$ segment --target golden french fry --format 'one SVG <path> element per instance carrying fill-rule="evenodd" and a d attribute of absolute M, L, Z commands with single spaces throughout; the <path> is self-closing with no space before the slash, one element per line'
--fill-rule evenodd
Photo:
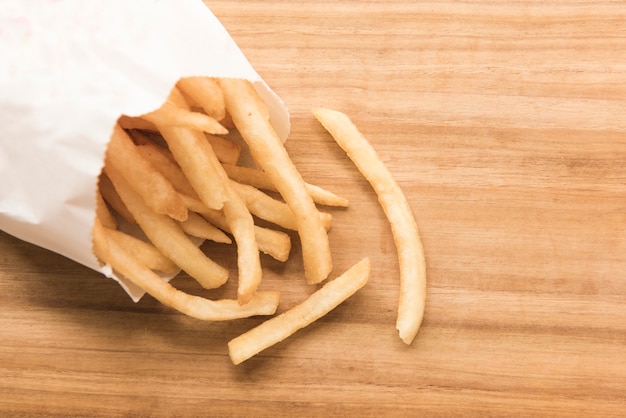
<path fill-rule="evenodd" d="M 224 320 L 276 313 L 279 292 L 258 291 L 262 276 L 259 252 L 263 252 L 280 261 L 287 261 L 291 247 L 291 238 L 286 232 L 254 225 L 254 218 L 297 232 L 300 238 L 305 278 L 310 285 L 325 281 L 333 269 L 328 234 L 333 216 L 319 210 L 315 204 L 346 208 L 349 201 L 323 188 L 305 182 L 293 163 L 270 122 L 269 110 L 249 80 L 185 77 L 178 82 L 161 108 L 138 117 L 123 116 L 119 118 L 105 156 L 105 165 L 99 180 L 93 231 L 93 250 L 101 262 L 109 264 L 118 275 L 129 280 L 164 304 L 190 316 L 206 320 Z M 409 345 L 417 334 L 424 315 L 426 284 L 424 255 L 415 220 L 405 196 L 372 147 L 345 114 L 327 109 L 315 109 L 313 113 L 346 152 L 374 189 L 389 221 L 397 249 L 400 268 L 400 294 L 396 325 L 402 340 Z M 299 304 L 228 342 L 229 354 L 233 364 L 238 364 L 279 342 L 328 313 L 364 286 L 370 276 L 370 260 L 365 258 L 335 279 L 329 281 Z M 237 246 L 237 266 L 239 273 L 236 300 L 209 300 L 179 291 L 155 273 L 159 271 L 173 277 L 181 268 L 206 288 L 220 287 L 228 279 L 228 271 L 206 256 L 193 237 L 229 244 L 234 241 L 226 234 L 231 234 Z M 237 166 L 245 143 L 259 169 Z M 239 130 L 227 139 L 216 135 L 226 134 L 231 127 Z M 138 224 L 128 228 L 124 221 Z"/>
<path fill-rule="evenodd" d="M 119 125 L 126 130 L 132 130 L 149 131 L 156 132 L 157 130 L 156 126 L 152 123 L 140 117 L 133 117 L 125 115 L 122 115 L 118 120 Z"/>
<path fill-rule="evenodd" d="M 254 224 L 255 237 L 258 247 L 261 252 L 270 256 L 278 261 L 284 262 L 288 259 L 291 248 L 291 240 L 288 234 L 277 230 L 261 227 Z M 187 206 L 190 211 L 198 213 L 206 219 L 212 224 L 224 231 L 230 232 L 230 229 L 225 219 L 222 211 L 207 208 L 203 203 L 196 199 L 185 195 L 181 195 Z"/>
<path fill-rule="evenodd" d="M 345 114 L 330 109 L 314 109 L 313 114 L 330 133 L 364 176 L 371 184 L 388 219 L 398 252 L 400 271 L 400 295 L 396 325 L 401 339 L 408 345 L 412 342 L 418 331 L 424 315 L 426 292 L 426 274 L 424 252 L 416 222 L 405 195 L 372 146 Z"/>
<path fill-rule="evenodd" d="M 193 196 L 196 194 L 184 173 L 169 150 L 156 144 L 149 140 L 142 139 L 138 149 L 144 158 L 150 161 L 165 177 L 169 179 L 175 188 L 182 193 Z M 241 152 L 241 146 L 238 144 L 223 138 L 206 135 L 207 139 L 219 161 L 237 161 Z M 133 138 L 146 138 L 141 132 L 134 131 L 132 134 Z"/>
<path fill-rule="evenodd" d="M 188 108 L 183 108 L 178 105 L 177 101 L 181 100 L 185 101 L 184 97 L 176 87 L 171 92 L 167 101 L 158 109 L 141 116 L 142 119 L 152 123 L 158 128 L 162 126 L 185 127 L 213 134 L 227 134 L 228 130 L 224 127 L 214 118 L 206 114 L 192 111 Z"/>
<path fill-rule="evenodd" d="M 253 168 L 224 163 L 223 166 L 227 174 L 232 180 L 255 187 L 259 189 L 277 192 L 276 188 L 263 171 Z M 348 200 L 318 186 L 310 184 L 305 182 L 305 186 L 315 203 L 327 206 L 342 207 L 347 207 L 349 203 Z"/>
<path fill-rule="evenodd" d="M 170 151 L 197 195 L 204 204 L 213 209 L 221 209 L 226 199 L 225 185 L 220 179 L 217 166 L 206 158 L 213 153 L 211 147 L 200 132 L 184 128 L 174 127 L 159 127 L 161 133 L 168 144 Z"/>
<path fill-rule="evenodd" d="M 259 189 L 277 192 L 276 188 L 264 171 L 254 168 L 225 163 L 222 164 L 222 165 L 229 178 L 237 182 L 255 187 Z"/>
<path fill-rule="evenodd" d="M 272 315 L 276 310 L 279 300 L 279 293 L 270 291 L 256 292 L 248 304 L 241 305 L 235 300 L 224 299 L 215 301 L 196 296 L 190 295 L 177 289 L 163 280 L 151 270 L 140 262 L 129 252 L 113 240 L 107 239 L 106 235 L 102 230 L 101 225 L 95 225 L 93 235 L 94 251 L 99 258 L 136 285 L 165 305 L 197 319 L 211 321 L 223 321 L 259 315 Z"/>
<path fill-rule="evenodd" d="M 325 315 L 355 293 L 367 283 L 370 272 L 370 264 L 369 259 L 365 258 L 334 280 L 329 281 L 300 304 L 274 317 L 267 320 L 256 327 L 233 339 L 228 343 L 230 359 L 235 365 L 239 364 L 257 354 L 263 350 L 281 341 Z"/>
<path fill-rule="evenodd" d="M 240 79 L 220 79 L 219 83 L 224 93 L 226 107 L 241 135 L 248 145 L 254 159 L 266 173 L 295 215 L 302 247 L 305 275 L 308 283 L 318 283 L 327 278 L 332 268 L 332 262 L 328 236 L 315 205 L 305 186 L 303 179 L 293 164 L 267 117 L 267 108 L 249 81 Z"/>
<path fill-rule="evenodd" d="M 117 172 L 115 167 L 105 164 L 105 171 L 124 203 L 148 238 L 163 254 L 200 283 L 204 288 L 213 288 L 218 287 L 225 283 L 228 278 L 228 270 L 216 263 L 205 255 L 185 234 L 175 221 L 170 217 L 153 212 L 128 184 L 122 174 Z"/>
<path fill-rule="evenodd" d="M 238 143 L 226 138 L 215 135 L 203 133 L 213 148 L 220 161 L 226 163 L 233 164 L 237 164 L 242 152 L 242 146 Z M 131 131 L 134 139 L 144 138 L 146 137 L 140 133 L 148 131 L 154 134 L 158 133 L 157 127 L 152 123 L 140 118 L 131 118 L 123 115 L 119 120 L 124 122 L 119 124 L 125 129 Z M 134 141 L 138 144 L 143 145 L 146 141 Z"/>
<path fill-rule="evenodd" d="M 177 84 L 178 88 L 185 94 L 191 98 L 195 104 L 202 108 L 206 114 L 218 121 L 223 120 L 226 114 L 223 94 L 221 89 L 214 79 L 207 77 L 184 77 L 179 80 Z"/>
<path fill-rule="evenodd" d="M 129 224 L 136 224 L 136 221 L 133 216 L 128 210 L 126 206 L 120 198 L 112 183 L 103 171 L 99 177 L 98 185 L 99 191 L 103 198 L 111 207 L 118 214 Z"/>
<path fill-rule="evenodd" d="M 187 209 L 170 182 L 147 161 L 141 156 L 131 139 L 120 126 L 116 125 L 107 150 L 106 164 L 113 166 L 121 173 L 129 184 L 151 209 L 157 213 L 167 215 L 181 222 L 187 218 Z"/>
<path fill-rule="evenodd" d="M 190 212 L 187 220 L 178 223 L 182 230 L 189 235 L 196 237 L 210 240 L 219 243 L 231 244 L 232 240 L 221 230 L 211 224 L 195 212 Z"/>
<path fill-rule="evenodd" d="M 217 121 L 206 115 L 201 113 L 190 111 L 180 109 L 169 104 L 164 104 L 164 106 L 157 110 L 141 116 L 141 118 L 157 126 L 162 126 L 185 127 L 213 134 L 227 134 L 228 130 Z"/>
<path fill-rule="evenodd" d="M 117 229 L 117 222 L 111 213 L 99 190 L 98 190 L 96 194 L 96 216 L 105 227 L 113 229 Z"/>
<path fill-rule="evenodd" d="M 242 150 L 242 146 L 239 144 L 226 138 L 218 136 L 205 133 L 205 137 L 211 145 L 219 161 L 223 163 L 237 164 L 241 154 Z"/>
<path fill-rule="evenodd" d="M 326 206 L 337 207 L 344 207 L 344 208 L 349 206 L 349 201 L 345 198 L 337 195 L 319 186 L 312 184 L 306 183 L 306 187 L 308 191 L 312 197 L 315 203 Z"/>
<path fill-rule="evenodd" d="M 288 234 L 284 233 L 284 232 L 255 225 L 254 231 L 259 251 L 270 256 L 278 261 L 285 262 L 289 257 L 291 246 L 291 240 Z"/>
<path fill-rule="evenodd" d="M 224 216 L 237 245 L 238 251 L 238 301 L 242 304 L 247 303 L 256 290 L 262 279 L 262 273 L 259 251 L 255 236 L 253 219 L 244 202 L 232 188 L 230 182 L 210 144 L 198 136 L 200 132 L 185 128 L 174 128 L 158 126 L 172 153 L 185 173 L 197 194 L 205 205 L 214 209 L 223 209 Z M 207 190 L 201 190 L 196 186 L 207 179 L 192 179 L 189 175 L 196 175 L 198 170 L 192 168 L 210 168 L 213 183 L 220 183 L 220 191 L 223 193 L 221 207 L 212 207 L 213 199 L 207 199 Z M 184 109 L 188 109 L 188 105 L 180 95 L 173 94 L 168 98 L 169 102 Z M 194 167 L 186 166 L 179 158 L 186 158 L 190 156 L 182 157 L 182 153 L 194 153 Z M 198 149 L 189 149 L 188 146 L 194 144 L 198 145 Z"/>
<path fill-rule="evenodd" d="M 268 221 L 287 229 L 293 230 L 297 230 L 297 224 L 292 211 L 288 205 L 275 199 L 252 186 L 247 185 L 232 181 L 231 184 L 239 195 L 243 198 L 250 212 L 261 219 Z M 332 221 L 332 216 L 328 213 L 319 211 L 319 215 L 326 230 L 330 229 Z"/>
<path fill-rule="evenodd" d="M 259 250 L 255 237 L 254 222 L 252 216 L 241 199 L 232 188 L 227 188 L 227 199 L 224 203 L 223 211 L 226 222 L 237 244 L 239 277 L 237 296 L 238 301 L 243 305 L 248 302 L 260 284 L 262 277 L 262 273 Z M 222 181 L 228 182 L 227 178 Z"/>
<path fill-rule="evenodd" d="M 105 228 L 104 231 L 108 240 L 113 240 L 121 247 L 122 247 L 144 265 L 153 270 L 157 270 L 167 274 L 173 274 L 179 270 L 178 266 L 165 256 L 152 244 L 121 231 Z"/>
<path fill-rule="evenodd" d="M 195 191 L 184 174 L 182 170 L 168 150 L 153 143 L 145 143 L 136 147 L 137 149 L 142 156 L 154 166 L 163 176 L 167 178 L 178 192 L 191 196 L 197 196 Z"/>

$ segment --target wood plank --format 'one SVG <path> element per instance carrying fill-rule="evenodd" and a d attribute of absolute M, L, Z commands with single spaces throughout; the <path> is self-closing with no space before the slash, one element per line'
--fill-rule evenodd
<path fill-rule="evenodd" d="M 176 314 L 147 296 L 135 305 L 116 283 L 64 258 L 0 233 L 0 415 L 55 416 L 454 416 L 622 416 L 626 408 L 626 119 L 626 8 L 622 2 L 563 1 L 523 2 L 322 1 L 318 2 L 206 0 L 266 82 L 282 97 L 292 114 L 292 132 L 286 146 L 303 177 L 350 199 L 350 208 L 332 211 L 331 248 L 337 275 L 366 255 L 372 259 L 372 276 L 366 288 L 317 323 L 236 368 L 228 359 L 226 342 L 261 321 L 257 318 L 224 323 L 204 323 Z M 371 141 L 404 190 L 415 213 L 427 256 L 428 297 L 424 324 L 412 346 L 405 346 L 394 331 L 398 267 L 389 227 L 370 187 L 309 112 L 314 105 L 344 110 Z M 314 289 L 303 282 L 298 242 L 285 265 L 264 257 L 264 289 L 283 288 L 281 310 L 294 305 Z M 233 249 L 208 244 L 203 247 L 235 273 Z M 182 289 L 195 292 L 196 285 L 184 275 L 173 282 Z M 233 286 L 209 294 L 231 294 Z"/>

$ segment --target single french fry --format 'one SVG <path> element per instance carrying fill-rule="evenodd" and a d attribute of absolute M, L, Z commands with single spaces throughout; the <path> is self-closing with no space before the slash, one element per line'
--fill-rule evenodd
<path fill-rule="evenodd" d="M 206 133 L 203 134 L 211 145 L 220 162 L 231 164 L 237 164 L 243 149 L 242 145 L 230 139 Z M 129 134 L 137 145 L 142 145 L 151 144 L 156 145 L 152 138 L 148 137 L 145 133 L 145 130 L 133 129 L 129 130 Z M 165 147 L 160 147 L 163 151 L 170 153 Z M 153 135 L 158 133 L 155 125 Z"/>
<path fill-rule="evenodd" d="M 158 126 L 164 138 L 170 146 L 170 150 L 179 163 L 193 187 L 204 204 L 214 209 L 223 209 L 224 216 L 237 245 L 238 251 L 238 301 L 242 304 L 247 303 L 261 282 L 262 276 L 258 245 L 255 239 L 254 226 L 254 221 L 244 202 L 231 186 L 230 182 L 210 144 L 199 137 L 200 132 L 185 128 L 172 128 Z M 199 183 L 205 179 L 194 179 L 189 176 L 197 174 L 197 170 L 191 170 L 185 171 L 185 167 L 178 157 L 185 158 L 182 154 L 194 153 L 193 162 L 201 167 L 210 167 L 213 182 L 221 185 L 222 198 L 221 207 L 211 207 L 212 201 L 206 199 L 207 190 L 201 190 L 193 183 Z M 169 102 L 184 109 L 188 109 L 188 105 L 180 94 L 173 94 L 168 98 Z M 188 149 L 189 144 L 199 144 L 198 149 Z"/>
<path fill-rule="evenodd" d="M 219 243 L 231 244 L 232 240 L 221 230 L 211 224 L 201 216 L 194 212 L 190 212 L 187 220 L 178 223 L 182 230 L 189 235 L 196 237 L 213 241 Z"/>
<path fill-rule="evenodd" d="M 255 225 L 254 229 L 256 241 L 259 249 L 262 253 L 266 254 L 278 261 L 283 262 L 288 260 L 291 248 L 291 240 L 288 234 L 280 231 Z"/>
<path fill-rule="evenodd" d="M 119 125 L 126 130 L 135 130 L 156 132 L 157 130 L 156 126 L 152 123 L 140 117 L 133 117 L 125 115 L 122 115 L 118 120 Z"/>
<path fill-rule="evenodd" d="M 306 183 L 306 187 L 308 191 L 312 197 L 315 203 L 326 206 L 337 207 L 342 207 L 344 208 L 349 206 L 349 201 L 345 198 L 337 195 L 319 186 L 310 183 Z"/>
<path fill-rule="evenodd" d="M 273 183 L 269 179 L 265 172 L 254 168 L 235 165 L 231 164 L 223 163 L 223 167 L 230 178 L 235 181 L 255 187 L 259 189 L 276 192 L 277 190 Z M 348 200 L 318 186 L 305 182 L 305 186 L 316 204 L 335 207 L 348 207 L 349 203 Z"/>
<path fill-rule="evenodd" d="M 142 156 L 148 161 L 164 176 L 168 179 L 176 190 L 181 193 L 192 196 L 197 194 L 189 182 L 182 170 L 168 150 L 153 143 L 145 143 L 145 144 L 137 146 L 137 149 Z"/>
<path fill-rule="evenodd" d="M 237 164 L 238 161 L 242 152 L 242 147 L 240 144 L 226 138 L 205 133 L 205 137 L 211 145 L 219 161 L 223 163 L 233 164 Z"/>
<path fill-rule="evenodd" d="M 226 199 L 225 185 L 220 179 L 215 164 L 207 163 L 207 155 L 212 154 L 211 146 L 205 139 L 200 132 L 184 128 L 174 127 L 159 127 L 160 131 L 167 143 L 172 154 L 199 198 L 208 207 L 215 209 L 221 209 Z"/>
<path fill-rule="evenodd" d="M 104 230 L 108 240 L 114 240 L 117 244 L 136 257 L 138 261 L 145 265 L 152 270 L 157 270 L 167 274 L 173 274 L 179 270 L 179 267 L 159 251 L 154 245 L 119 230 L 113 230 L 105 227 Z"/>
<path fill-rule="evenodd" d="M 260 284 L 262 277 L 262 273 L 259 250 L 255 235 L 254 222 L 252 217 L 245 204 L 242 200 L 232 188 L 227 188 L 228 197 L 224 204 L 223 211 L 226 222 L 237 244 L 238 256 L 238 283 L 237 298 L 240 303 L 244 304 L 248 302 Z M 229 182 L 225 178 L 224 182 Z"/>
<path fill-rule="evenodd" d="M 110 180 L 104 172 L 99 177 L 98 185 L 99 191 L 103 198 L 111 207 L 118 214 L 129 224 L 136 224 L 136 221 L 133 216 L 128 210 L 126 206 L 119 196 Z"/>
<path fill-rule="evenodd" d="M 148 142 L 144 141 L 137 147 L 143 157 L 150 161 L 165 177 L 169 179 L 175 188 L 182 193 L 192 196 L 196 194 L 182 170 L 169 150 L 154 143 L 148 140 Z M 223 138 L 207 135 L 207 139 L 219 161 L 237 161 L 241 152 L 241 145 Z M 138 132 L 133 132 L 133 138 L 136 134 L 138 138 L 146 137 Z"/>
<path fill-rule="evenodd" d="M 177 86 L 183 93 L 191 98 L 195 104 L 202 108 L 206 114 L 218 121 L 223 119 L 226 114 L 223 94 L 220 87 L 214 79 L 206 77 L 193 76 L 195 77 L 183 77 L 178 81 Z"/>
<path fill-rule="evenodd" d="M 398 252 L 400 271 L 400 295 L 396 325 L 401 339 L 408 345 L 412 342 L 418 331 L 424 315 L 426 292 L 426 273 L 424 253 L 416 222 L 410 206 L 402 190 L 368 141 L 345 114 L 333 110 L 320 108 L 313 111 L 314 115 L 329 132 L 372 186 L 388 219 Z"/>
<path fill-rule="evenodd" d="M 184 109 L 178 106 L 174 103 L 170 101 L 166 101 L 159 109 L 148 113 L 141 116 L 142 119 L 152 123 L 157 127 L 164 126 L 185 127 L 213 134 L 227 134 L 228 130 L 224 127 L 214 118 L 204 113 L 194 112 L 189 109 Z M 177 89 L 174 89 L 175 94 L 180 95 L 183 101 L 184 98 Z"/>
<path fill-rule="evenodd" d="M 305 275 L 309 284 L 318 283 L 326 279 L 332 269 L 332 262 L 327 232 L 323 225 L 315 204 L 307 190 L 300 174 L 289 157 L 282 143 L 267 118 L 267 108 L 249 81 L 240 79 L 220 79 L 219 83 L 224 93 L 226 107 L 241 135 L 248 145 L 254 159 L 266 173 L 295 215 L 302 247 Z"/>
<path fill-rule="evenodd" d="M 252 186 L 247 185 L 232 181 L 231 184 L 237 192 L 244 200 L 251 213 L 259 218 L 273 223 L 284 228 L 292 230 L 297 230 L 297 224 L 292 211 L 288 205 L 280 201 L 275 199 Z M 319 215 L 326 230 L 330 229 L 332 222 L 332 216 L 328 213 L 319 211 Z"/>
<path fill-rule="evenodd" d="M 187 209 L 170 182 L 147 161 L 141 156 L 131 139 L 120 126 L 116 125 L 108 147 L 106 160 L 108 164 L 115 167 L 117 171 L 121 173 L 130 186 L 136 191 L 150 208 L 157 213 L 167 215 L 179 221 L 185 220 L 187 216 Z"/>
<path fill-rule="evenodd" d="M 96 216 L 105 227 L 113 229 L 117 229 L 117 222 L 110 211 L 99 190 L 96 193 Z"/>
<path fill-rule="evenodd" d="M 281 231 L 276 230 L 254 225 L 255 237 L 258 247 L 261 252 L 270 256 L 278 261 L 284 262 L 288 259 L 291 248 L 291 240 L 288 234 Z M 207 208 L 202 202 L 192 197 L 181 195 L 187 206 L 190 211 L 198 213 L 206 219 L 212 224 L 224 231 L 230 232 L 230 229 L 225 219 L 222 211 Z"/>
<path fill-rule="evenodd" d="M 366 258 L 356 264 L 336 279 L 328 281 L 325 285 L 316 291 L 300 304 L 278 315 L 267 320 L 256 327 L 233 339 L 228 343 L 229 353 L 232 362 L 237 365 L 257 354 L 267 348 L 280 342 L 328 313 L 360 289 L 367 283 L 370 272 L 370 260 Z"/>
<path fill-rule="evenodd" d="M 264 171 L 255 168 L 223 163 L 222 165 L 229 178 L 240 183 L 249 185 L 262 190 L 277 192 L 276 188 Z"/>
<path fill-rule="evenodd" d="M 163 254 L 200 283 L 204 288 L 213 288 L 218 287 L 225 283 L 228 278 L 228 270 L 216 263 L 205 255 L 185 234 L 176 222 L 170 217 L 153 212 L 128 184 L 122 175 L 115 167 L 105 164 L 105 171 L 124 203 L 148 238 Z"/>
<path fill-rule="evenodd" d="M 108 239 L 100 226 L 95 225 L 93 237 L 94 245 L 94 251 L 99 258 L 136 285 L 162 303 L 187 315 L 201 320 L 212 321 L 223 321 L 259 315 L 272 315 L 276 310 L 279 300 L 279 293 L 271 291 L 256 292 L 248 304 L 241 305 L 235 300 L 224 299 L 215 301 L 196 296 L 190 295 L 177 289 L 162 279 L 139 261 L 129 252 L 113 240 Z"/>

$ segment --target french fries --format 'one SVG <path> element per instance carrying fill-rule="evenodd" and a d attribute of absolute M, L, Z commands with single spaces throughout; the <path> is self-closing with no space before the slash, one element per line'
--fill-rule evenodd
<path fill-rule="evenodd" d="M 365 258 L 335 279 L 328 282 L 300 304 L 262 323 L 258 326 L 235 338 L 228 343 L 230 357 L 233 363 L 237 365 L 263 350 L 283 340 L 297 331 L 307 326 L 328 313 L 366 284 L 370 273 L 370 264 L 369 259 Z"/>
<path fill-rule="evenodd" d="M 93 251 L 100 261 L 165 305 L 198 319 L 213 321 L 231 320 L 259 315 L 273 315 L 278 309 L 279 291 L 259 289 L 263 276 L 260 254 L 266 254 L 281 262 L 288 261 L 291 249 L 290 231 L 296 231 L 301 243 L 304 278 L 309 285 L 317 285 L 326 280 L 332 269 L 329 234 L 332 222 L 332 213 L 318 210 L 318 206 L 348 208 L 347 199 L 303 180 L 270 123 L 268 110 L 250 82 L 239 79 L 215 79 L 204 77 L 187 77 L 179 80 L 161 107 L 144 115 L 120 117 L 113 131 L 98 184 L 93 232 Z M 397 327 L 404 342 L 410 344 L 417 332 L 423 316 L 425 292 L 425 268 L 423 252 L 415 221 L 403 194 L 372 148 L 345 115 L 325 109 L 316 109 L 314 113 L 371 183 L 389 220 L 398 251 L 401 272 Z M 230 341 L 228 347 L 232 363 L 238 364 L 279 342 L 328 313 L 364 286 L 370 275 L 370 260 L 365 258 L 338 277 L 328 281 L 295 307 L 283 312 Z M 188 294 L 177 289 L 160 275 L 176 276 L 181 269 L 206 289 L 221 287 L 228 279 L 230 271 L 207 256 L 201 245 L 204 240 L 214 241 L 218 245 L 235 245 L 237 250 L 237 297 L 215 300 Z M 243 146 L 223 136 L 230 129 L 238 130 L 259 169 L 237 165 Z"/>
<path fill-rule="evenodd" d="M 176 87 L 170 94 L 170 96 L 163 106 L 157 110 L 141 116 L 143 120 L 153 123 L 160 131 L 159 126 L 181 127 L 191 127 L 199 131 L 211 134 L 227 134 L 228 130 L 212 117 L 206 114 L 192 111 L 188 108 L 180 106 L 181 102 L 185 101 L 184 96 Z"/>
<path fill-rule="evenodd" d="M 226 114 L 226 110 L 224 100 L 224 96 L 222 91 L 215 79 L 206 77 L 184 77 L 179 80 L 177 84 L 178 88 L 185 94 L 191 98 L 207 115 L 218 121 L 224 120 Z"/>
<path fill-rule="evenodd" d="M 191 295 L 178 290 L 163 280 L 150 269 L 143 264 L 131 253 L 114 240 L 108 238 L 100 223 L 96 220 L 93 231 L 94 251 L 101 260 L 105 260 L 116 270 L 162 303 L 190 316 L 201 320 L 220 321 L 229 320 L 257 315 L 270 315 L 274 313 L 278 305 L 279 296 L 278 292 L 257 292 L 248 304 L 242 306 L 236 301 L 227 299 L 215 301 Z"/>
<path fill-rule="evenodd" d="M 304 262 L 305 277 L 310 284 L 316 284 L 326 279 L 332 269 L 332 262 L 328 237 L 318 212 L 300 174 L 291 161 L 282 143 L 273 129 L 268 119 L 266 106 L 249 81 L 238 79 L 220 79 L 219 83 L 224 93 L 226 108 L 239 132 L 248 145 L 255 162 L 261 166 L 294 213 L 301 242 Z"/>
<path fill-rule="evenodd" d="M 156 170 L 151 164 L 141 157 L 131 139 L 120 126 L 116 124 L 109 146 L 108 159 L 107 164 L 120 173 L 133 190 L 141 196 L 143 201 L 154 211 L 159 214 L 168 215 L 176 220 L 183 221 L 187 218 L 187 209 L 170 182 Z"/>
<path fill-rule="evenodd" d="M 262 189 L 275 192 L 278 190 L 264 172 L 253 168 L 225 163 L 222 165 L 227 174 L 231 179 L 240 183 L 252 186 L 258 189 Z M 344 198 L 313 184 L 305 183 L 305 187 L 310 194 L 316 204 L 334 207 L 347 207 L 349 202 Z"/>
<path fill-rule="evenodd" d="M 389 221 L 398 252 L 400 271 L 400 297 L 398 307 L 398 316 L 396 324 L 401 339 L 407 344 L 411 344 L 418 331 L 424 315 L 426 292 L 426 277 L 424 253 L 415 219 L 404 194 L 393 177 L 370 144 L 345 114 L 334 110 L 318 108 L 313 111 L 314 115 L 331 134 L 364 176 L 370 182 Z"/>
<path fill-rule="evenodd" d="M 112 165 L 106 165 L 105 171 L 128 209 L 149 239 L 160 251 L 201 284 L 204 288 L 213 288 L 218 287 L 225 283 L 228 278 L 228 271 L 224 268 L 207 257 L 188 237 L 182 230 L 175 220 L 165 215 L 158 214 L 150 209 L 141 198 L 130 186 L 122 175 Z"/>

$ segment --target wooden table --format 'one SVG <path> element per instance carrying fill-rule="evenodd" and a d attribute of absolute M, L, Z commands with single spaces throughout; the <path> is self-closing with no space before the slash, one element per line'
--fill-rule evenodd
<path fill-rule="evenodd" d="M 258 318 L 226 323 L 205 323 L 176 314 L 148 297 L 134 305 L 116 283 L 59 256 L 0 232 L 0 415 L 125 416 L 486 416 L 617 416 L 626 414 L 626 4 L 619 2 L 514 2 L 320 1 L 207 1 L 261 75 L 285 101 L 292 114 L 292 133 L 286 147 L 305 178 L 349 198 L 351 205 L 347 210 L 330 210 L 334 216 L 331 242 L 336 275 L 366 255 L 372 259 L 372 277 L 365 288 L 322 320 L 238 367 L 227 358 L 227 341 L 262 321 Z M 416 215 L 427 257 L 428 295 L 424 324 L 411 347 L 404 346 L 394 328 L 398 288 L 396 252 L 387 222 L 370 187 L 310 114 L 312 106 L 326 106 L 347 112 L 372 142 L 404 190 Z M 302 282 L 300 253 L 296 240 L 291 259 L 285 265 L 265 258 L 266 288 L 283 288 L 282 311 L 302 300 L 312 288 Z M 206 248 L 234 271 L 233 250 L 210 246 Z M 173 283 L 187 291 L 196 288 L 183 276 Z"/>

